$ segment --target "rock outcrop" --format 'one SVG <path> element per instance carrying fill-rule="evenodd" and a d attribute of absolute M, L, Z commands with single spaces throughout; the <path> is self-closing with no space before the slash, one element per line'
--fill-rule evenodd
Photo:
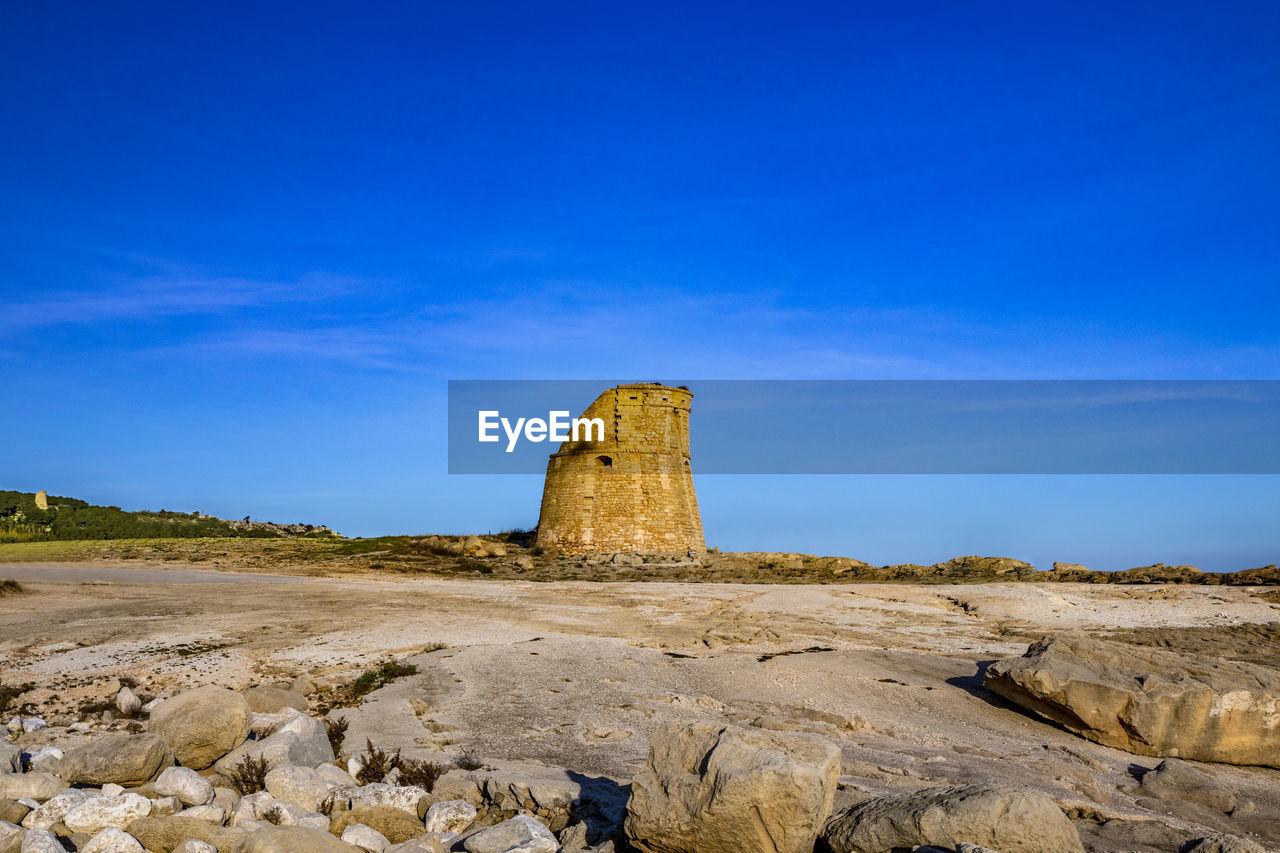
<path fill-rule="evenodd" d="M 840 770 L 840 750 L 835 744 L 807 735 L 779 733 L 702 723 L 684 724 L 667 723 L 655 730 L 647 763 L 633 780 L 624 829 L 631 844 L 645 853 L 733 853 L 748 850 L 764 853 L 808 853 L 831 810 Z"/>
<path fill-rule="evenodd" d="M 1247 663 L 1209 659 L 1079 637 L 1051 636 L 1034 643 L 1022 657 L 1000 661 L 988 667 L 984 680 L 986 688 L 1090 740 L 1134 753 L 1238 764 L 1280 767 L 1280 671 Z"/>
<path fill-rule="evenodd" d="M 1070 820 L 1048 796 L 1025 790 L 978 785 L 938 787 L 873 799 L 852 806 L 829 820 L 822 834 L 821 848 L 832 853 L 880 853 L 923 846 L 953 850 L 963 845 L 976 845 L 1005 853 L 1083 853 L 1084 848 Z"/>

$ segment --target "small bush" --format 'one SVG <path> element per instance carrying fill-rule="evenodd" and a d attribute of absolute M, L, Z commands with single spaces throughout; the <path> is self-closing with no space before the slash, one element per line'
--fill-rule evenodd
<path fill-rule="evenodd" d="M 468 753 L 464 753 L 455 760 L 455 765 L 460 769 L 467 771 L 473 771 L 482 769 L 486 765 Z"/>
<path fill-rule="evenodd" d="M 400 771 L 399 784 L 419 787 L 431 793 L 437 780 L 450 769 L 448 765 L 444 764 L 400 758 L 397 765 Z"/>
<path fill-rule="evenodd" d="M 281 825 L 285 818 L 285 812 L 278 804 L 271 807 L 262 814 L 262 820 L 274 825 Z"/>
<path fill-rule="evenodd" d="M 356 780 L 363 785 L 375 782 L 382 782 L 386 775 L 401 763 L 400 752 L 398 748 L 394 754 L 388 753 L 374 746 L 369 738 L 366 738 L 366 763 L 356 774 Z"/>
<path fill-rule="evenodd" d="M 25 591 L 22 585 L 17 581 L 13 579 L 0 579 L 0 598 L 9 595 L 15 595 L 23 593 Z"/>
<path fill-rule="evenodd" d="M 377 669 L 367 670 L 360 675 L 350 688 L 352 693 L 356 698 L 361 697 L 374 690 L 382 687 L 398 678 L 416 674 L 417 666 L 392 660 L 382 662 Z"/>
<path fill-rule="evenodd" d="M 33 683 L 28 683 L 8 685 L 0 685 L 0 713 L 7 711 L 10 705 L 17 697 L 37 686 Z"/>
<path fill-rule="evenodd" d="M 345 718 L 325 718 L 324 723 L 329 742 L 335 755 L 340 754 L 342 745 L 349 727 L 349 721 Z"/>
<path fill-rule="evenodd" d="M 261 757 L 256 758 L 246 755 L 241 760 L 232 770 L 230 777 L 231 786 L 241 795 L 245 796 L 265 789 L 265 780 L 268 770 L 268 764 L 265 758 Z"/>

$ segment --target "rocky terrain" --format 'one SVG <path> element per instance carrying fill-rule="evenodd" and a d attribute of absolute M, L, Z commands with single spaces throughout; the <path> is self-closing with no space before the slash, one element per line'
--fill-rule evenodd
<path fill-rule="evenodd" d="M 867 851 L 1253 851 L 1280 848 L 1280 780 L 1276 672 L 1280 609 L 1263 587 L 1065 583 L 801 585 L 541 582 L 273 575 L 51 566 L 4 599 L 0 627 L 0 719 L 12 723 L 1 754 L 0 851 L 416 850 Z"/>
<path fill-rule="evenodd" d="M 0 565 L 56 563 L 83 565 L 168 567 L 190 565 L 229 571 L 261 571 L 312 576 L 418 576 L 546 581 L 633 581 L 808 584 L 880 583 L 943 584 L 1027 581 L 1052 583 L 1131 584 L 1184 584 L 1214 586 L 1280 586 L 1280 569 L 1273 565 L 1228 572 L 1203 572 L 1193 566 L 1167 566 L 1161 563 L 1117 571 L 1096 571 L 1077 564 L 1055 563 L 1052 570 L 1042 571 L 1023 561 L 1005 557 L 961 556 L 933 565 L 899 564 L 876 566 L 850 557 L 771 552 L 750 552 L 652 553 L 604 552 L 570 556 L 534 546 L 532 531 L 514 531 L 482 536 L 393 536 L 353 540 L 314 535 L 326 529 L 303 527 L 304 534 L 286 538 L 162 538 L 0 543 Z M 233 522 L 250 528 L 258 522 Z"/>

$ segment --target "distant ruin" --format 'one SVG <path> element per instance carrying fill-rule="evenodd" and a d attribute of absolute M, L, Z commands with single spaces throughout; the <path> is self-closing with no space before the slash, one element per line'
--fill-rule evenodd
<path fill-rule="evenodd" d="M 650 552 L 705 551 L 705 541 L 693 484 L 689 446 L 689 418 L 693 394 L 687 389 L 649 383 L 620 385 L 601 394 L 583 413 L 582 418 L 602 418 L 606 427 L 603 441 L 567 441 L 549 458 L 536 540 L 537 546 L 570 554 L 612 551 Z"/>
<path fill-rule="evenodd" d="M 34 502 L 36 507 L 41 510 L 47 510 L 49 507 L 46 490 L 40 490 L 34 494 Z"/>

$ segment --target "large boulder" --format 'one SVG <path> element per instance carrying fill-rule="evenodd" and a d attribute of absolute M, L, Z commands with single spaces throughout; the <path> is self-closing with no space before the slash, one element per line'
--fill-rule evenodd
<path fill-rule="evenodd" d="M 920 846 L 953 849 L 966 842 L 1006 853 L 1084 853 L 1077 832 L 1065 814 L 1048 796 L 1026 790 L 978 785 L 935 787 L 860 802 L 831 818 L 822 834 L 822 844 L 829 853 L 881 853 Z"/>
<path fill-rule="evenodd" d="M 1226 763 L 1280 767 L 1280 671 L 1243 662 L 1203 658 L 1156 649 L 1080 637 L 1049 636 L 1031 645 L 1022 657 L 997 662 L 988 668 L 983 683 L 988 689 L 1090 740 L 1134 753 Z"/>
<path fill-rule="evenodd" d="M 390 806 L 417 816 L 419 812 L 419 804 L 431 795 L 424 788 L 413 786 L 403 786 L 380 783 L 371 783 L 363 786 L 334 788 L 332 794 L 334 800 L 344 803 L 348 809 L 352 809 L 382 806 Z"/>
<path fill-rule="evenodd" d="M 517 816 L 490 827 L 481 830 L 467 837 L 463 842 L 463 848 L 469 853 L 535 853 L 555 853 L 560 849 L 555 837 L 543 824 L 530 817 L 522 815 Z"/>
<path fill-rule="evenodd" d="M 382 834 L 373 828 L 363 824 L 356 823 L 346 827 L 340 835 L 341 840 L 359 848 L 374 853 L 384 853 L 391 846 L 391 842 Z"/>
<path fill-rule="evenodd" d="M 113 783 L 125 786 L 136 786 L 152 780 L 163 768 L 172 764 L 173 757 L 164 740 L 153 734 L 110 733 L 79 746 L 67 750 L 57 762 L 57 775 L 69 784 L 103 785 Z"/>
<path fill-rule="evenodd" d="M 249 735 L 251 713 L 248 702 L 243 696 L 229 689 L 209 685 L 185 691 L 161 703 L 151 712 L 149 729 L 163 739 L 180 765 L 198 770 L 206 768 L 242 744 Z"/>
<path fill-rule="evenodd" d="M 215 762 L 215 770 L 225 776 L 230 776 L 235 767 L 247 756 L 264 759 L 269 769 L 284 765 L 311 767 L 333 760 L 333 752 L 323 721 L 301 714 L 292 718 L 274 733 L 261 740 L 247 741 Z"/>
<path fill-rule="evenodd" d="M 268 772 L 265 778 L 265 789 L 277 799 L 295 803 L 311 812 L 319 811 L 331 791 L 342 786 L 337 782 L 333 781 L 316 769 L 291 765 L 280 765 Z"/>
<path fill-rule="evenodd" d="M 83 789 L 69 788 L 48 800 L 27 814 L 22 821 L 22 826 L 31 829 L 48 829 L 60 822 L 71 809 L 93 798 L 102 797 L 98 791 Z"/>
<path fill-rule="evenodd" d="M 424 834 L 424 824 L 414 815 L 392 806 L 383 806 L 363 807 L 335 813 L 329 827 L 330 833 L 340 837 L 347 828 L 357 824 L 369 827 L 383 835 L 392 843 L 401 843 L 418 837 Z"/>
<path fill-rule="evenodd" d="M 171 767 L 165 769 L 156 780 L 153 787 L 156 795 L 176 797 L 180 803 L 190 806 L 206 805 L 214 800 L 214 787 L 208 780 L 189 768 L 183 767 Z"/>
<path fill-rule="evenodd" d="M 137 794 L 127 793 L 116 796 L 91 798 L 72 808 L 63 816 L 63 823 L 73 832 L 91 835 L 107 827 L 121 828 L 130 824 L 133 820 L 150 815 L 152 811 L 152 804 L 150 800 Z"/>
<path fill-rule="evenodd" d="M 448 832 L 460 833 L 469 827 L 476 819 L 478 812 L 474 805 L 464 800 L 449 800 L 432 803 L 428 808 L 424 820 L 427 832 L 442 833 Z"/>
<path fill-rule="evenodd" d="M 301 827 L 272 827 L 260 828 L 234 843 L 230 853 L 358 853 L 359 849 L 336 838 L 327 832 Z"/>
<path fill-rule="evenodd" d="M 233 829 L 216 826 L 207 821 L 189 817 L 175 816 L 145 817 L 133 821 L 124 828 L 127 833 L 137 839 L 146 850 L 158 853 L 168 853 L 189 839 L 204 841 L 214 845 L 220 851 L 229 849 L 236 834 Z"/>
<path fill-rule="evenodd" d="M 37 829 L 26 832 L 22 839 L 20 849 L 21 853 L 66 853 L 65 849 L 54 834 L 44 829 Z"/>
<path fill-rule="evenodd" d="M 68 784 L 60 778 L 48 773 L 36 772 L 0 774 L 0 798 L 15 800 L 29 798 L 42 802 L 48 800 L 67 788 Z"/>
<path fill-rule="evenodd" d="M 840 770 L 840 751 L 836 745 L 808 735 L 772 732 L 706 723 L 660 725 L 651 739 L 649 760 L 633 780 L 624 827 L 631 844 L 645 853 L 733 853 L 748 850 L 764 853 L 808 853 L 831 810 Z"/>
<path fill-rule="evenodd" d="M 144 849 L 140 842 L 117 827 L 108 827 L 94 834 L 79 851 L 79 853 L 144 853 Z"/>

